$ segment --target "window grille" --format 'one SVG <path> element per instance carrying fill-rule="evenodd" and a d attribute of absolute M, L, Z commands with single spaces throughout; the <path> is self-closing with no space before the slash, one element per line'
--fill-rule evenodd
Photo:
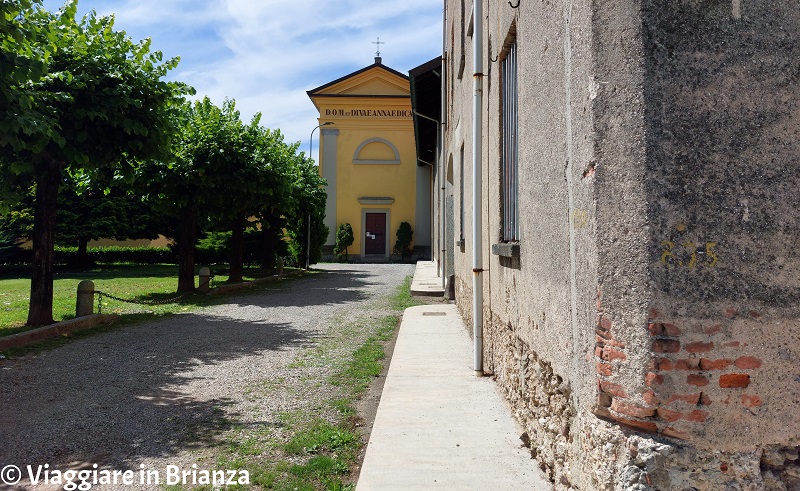
<path fill-rule="evenodd" d="M 518 107 L 517 64 L 516 41 L 510 45 L 501 66 L 502 78 L 502 163 L 501 171 L 502 177 L 502 241 L 519 241 L 518 179 Z"/>

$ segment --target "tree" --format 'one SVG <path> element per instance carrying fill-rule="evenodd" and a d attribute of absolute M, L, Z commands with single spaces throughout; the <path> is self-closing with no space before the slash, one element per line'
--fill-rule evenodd
<path fill-rule="evenodd" d="M 397 239 L 394 248 L 394 252 L 401 255 L 401 260 L 404 261 L 406 254 L 410 256 L 412 252 L 410 248 L 413 238 L 413 231 L 410 224 L 404 221 L 400 225 L 396 233 Z"/>
<path fill-rule="evenodd" d="M 52 307 L 53 251 L 58 191 L 67 175 L 81 179 L 109 178 L 113 174 L 130 175 L 139 160 L 159 157 L 167 147 L 177 104 L 191 89 L 183 84 L 161 80 L 177 64 L 178 58 L 163 62 L 161 52 L 150 52 L 150 39 L 137 44 L 123 31 L 114 31 L 114 17 L 97 17 L 93 11 L 77 21 L 77 1 L 66 2 L 58 13 L 48 12 L 34 3 L 19 10 L 12 24 L 28 36 L 27 41 L 16 46 L 16 51 L 33 60 L 26 76 L 17 75 L 2 89 L 16 105 L 0 115 L 2 156 L 0 160 L 0 172 L 13 177 L 2 182 L 0 192 L 5 203 L 13 193 L 14 180 L 32 180 L 35 184 L 35 199 L 33 241 L 33 267 L 28 325 L 52 324 Z M 47 50 L 36 47 L 48 46 Z"/>
<path fill-rule="evenodd" d="M 217 196 L 221 201 L 215 209 L 223 211 L 222 218 L 228 222 L 232 231 L 229 281 L 241 281 L 243 273 L 243 254 L 245 225 L 249 217 L 264 215 L 265 209 L 269 209 L 269 215 L 280 215 L 287 207 L 291 190 L 289 178 L 291 161 L 281 133 L 264 128 L 259 125 L 260 114 L 256 114 L 248 125 L 243 125 L 239 119 L 239 113 L 234 111 L 235 103 L 226 101 L 222 111 L 229 115 L 232 128 L 228 135 L 232 142 L 232 157 L 226 161 L 227 166 L 220 170 L 225 176 Z M 262 227 L 268 226 L 272 232 L 277 232 L 274 221 L 271 223 L 262 221 Z M 236 196 L 236 200 L 231 200 L 230 196 Z"/>
<path fill-rule="evenodd" d="M 175 236 L 178 246 L 178 292 L 187 292 L 195 290 L 195 245 L 197 241 L 201 214 L 205 221 L 209 210 L 218 202 L 216 196 L 219 181 L 224 178 L 217 170 L 225 167 L 224 160 L 231 156 L 231 149 L 221 136 L 224 132 L 225 116 L 220 108 L 216 106 L 207 97 L 194 103 L 186 102 L 181 106 L 181 116 L 169 156 L 161 161 L 151 161 L 141 168 L 139 181 L 148 202 L 179 219 Z"/>
<path fill-rule="evenodd" d="M 321 250 L 327 238 L 328 228 L 324 223 L 326 201 L 327 197 L 323 187 L 325 183 L 313 161 L 301 154 L 294 157 L 296 171 L 293 186 L 293 199 L 294 205 L 287 231 L 291 240 L 290 249 L 296 264 L 309 266 L 321 260 Z M 289 148 L 295 152 L 299 143 Z"/>
<path fill-rule="evenodd" d="M 113 183 L 109 185 L 88 183 L 88 186 L 81 186 L 72 179 L 66 179 L 57 200 L 58 209 L 56 221 L 55 240 L 56 245 L 69 245 L 78 247 L 77 266 L 89 266 L 92 262 L 89 258 L 87 248 L 89 241 L 104 238 L 112 238 L 117 240 L 134 239 L 156 239 L 160 233 L 169 234 L 169 223 L 166 217 L 152 208 L 139 197 L 131 193 L 119 183 Z"/>
<path fill-rule="evenodd" d="M 354 241 L 354 236 L 352 228 L 349 223 L 343 223 L 338 226 L 336 234 L 336 240 L 334 252 L 337 256 L 341 257 L 341 255 L 345 255 L 345 261 L 348 261 L 348 247 L 352 245 Z"/>

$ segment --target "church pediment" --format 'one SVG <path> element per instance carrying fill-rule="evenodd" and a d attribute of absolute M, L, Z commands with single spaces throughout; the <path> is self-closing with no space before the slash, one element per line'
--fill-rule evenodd
<path fill-rule="evenodd" d="M 308 91 L 308 95 L 313 98 L 317 96 L 357 96 L 361 95 L 374 96 L 410 96 L 410 89 L 408 77 L 380 64 L 375 64 L 370 66 L 315 89 Z"/>

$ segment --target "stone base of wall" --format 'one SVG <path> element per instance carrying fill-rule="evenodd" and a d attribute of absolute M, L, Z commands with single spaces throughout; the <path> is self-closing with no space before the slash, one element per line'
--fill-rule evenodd
<path fill-rule="evenodd" d="M 696 448 L 687 442 L 662 436 L 639 433 L 628 427 L 598 418 L 589 407 L 575 409 L 568 374 L 554 374 L 551 364 L 516 335 L 513 327 L 494 317 L 484 327 L 486 370 L 492 374 L 524 431 L 520 437 L 523 444 L 529 448 L 532 458 L 553 483 L 555 490 L 616 491 L 695 490 L 700 491 L 741 490 L 800 491 L 800 446 L 767 446 L 739 452 L 729 452 Z"/>

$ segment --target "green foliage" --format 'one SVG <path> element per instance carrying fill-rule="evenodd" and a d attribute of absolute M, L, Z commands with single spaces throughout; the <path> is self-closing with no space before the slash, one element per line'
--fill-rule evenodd
<path fill-rule="evenodd" d="M 324 452 L 336 452 L 355 448 L 358 444 L 360 436 L 348 429 L 334 426 L 323 420 L 316 420 L 305 430 L 297 433 L 282 447 L 287 453 L 297 455 L 312 454 L 316 454 Z"/>
<path fill-rule="evenodd" d="M 28 324 L 41 325 L 52 322 L 52 263 L 58 191 L 64 177 L 69 176 L 81 182 L 99 180 L 107 183 L 113 175 L 131 176 L 139 160 L 163 157 L 167 150 L 179 102 L 193 90 L 181 83 L 164 81 L 163 77 L 179 63 L 177 58 L 163 62 L 160 51 L 151 52 L 149 38 L 137 44 L 123 31 L 114 30 L 114 17 L 99 17 L 93 12 L 76 20 L 77 0 L 68 0 L 57 14 L 43 9 L 37 0 L 16 3 L 2 2 L 2 31 L 0 37 L 5 61 L 12 60 L 23 68 L 1 72 L 0 93 L 5 103 L 0 108 L 0 156 L 0 208 L 7 209 L 35 182 L 36 188 L 33 241 L 35 249 Z"/>
<path fill-rule="evenodd" d="M 59 195 L 56 228 L 56 244 L 78 244 L 82 242 L 104 238 L 112 238 L 117 240 L 134 239 L 156 239 L 159 234 L 170 235 L 170 224 L 167 218 L 137 196 L 130 193 L 127 187 L 115 182 L 109 187 L 102 186 L 82 187 L 68 179 Z"/>
<path fill-rule="evenodd" d="M 336 240 L 334 252 L 339 258 L 343 255 L 346 262 L 348 259 L 347 251 L 348 247 L 352 245 L 354 241 L 354 236 L 352 228 L 349 223 L 345 223 L 338 226 L 336 234 Z"/>
<path fill-rule="evenodd" d="M 409 223 L 404 221 L 400 225 L 396 233 L 397 239 L 394 248 L 394 252 L 401 255 L 401 260 L 405 260 L 406 255 L 411 255 L 412 251 L 410 247 L 413 240 L 413 231 Z"/>
<path fill-rule="evenodd" d="M 316 165 L 302 155 L 295 155 L 295 163 L 297 172 L 293 181 L 292 194 L 294 205 L 291 215 L 291 219 L 287 224 L 287 229 L 290 240 L 289 248 L 293 263 L 297 265 L 306 265 L 306 251 L 308 247 L 308 231 L 310 218 L 311 239 L 310 264 L 316 263 L 321 259 L 322 247 L 327 239 L 329 231 L 324 221 L 327 196 L 323 187 L 326 181 L 320 176 Z M 292 148 L 296 149 L 298 144 Z"/>
<path fill-rule="evenodd" d="M 76 19 L 77 1 L 70 0 L 56 13 L 47 12 L 36 2 L 21 2 L 14 10 L 16 15 L 10 23 L 17 34 L 4 38 L 3 43 L 12 47 L 11 56 L 29 60 L 4 80 L 3 91 L 6 98 L 18 102 L 16 107 L 0 114 L 0 146 L 6 150 L 2 163 L 10 175 L 18 176 L 38 172 L 36 164 L 44 158 L 52 160 L 73 176 L 101 171 L 130 169 L 135 163 L 134 158 L 161 155 L 169 139 L 176 103 L 193 91 L 184 84 L 162 80 L 169 70 L 177 66 L 178 58 L 162 62 L 162 52 L 151 52 L 149 38 L 137 44 L 123 31 L 114 30 L 114 16 L 98 17 L 93 10 L 80 20 Z"/>
<path fill-rule="evenodd" d="M 168 247 L 137 247 L 106 246 L 87 249 L 88 258 L 94 263 L 101 264 L 139 264 L 144 265 L 167 264 L 175 264 L 176 258 L 175 251 Z M 16 248 L 13 252 L 0 257 L 0 264 L 11 265 L 28 265 L 32 263 L 33 253 L 31 249 Z M 54 251 L 54 263 L 64 265 L 78 263 L 78 247 L 70 246 L 55 246 Z"/>

